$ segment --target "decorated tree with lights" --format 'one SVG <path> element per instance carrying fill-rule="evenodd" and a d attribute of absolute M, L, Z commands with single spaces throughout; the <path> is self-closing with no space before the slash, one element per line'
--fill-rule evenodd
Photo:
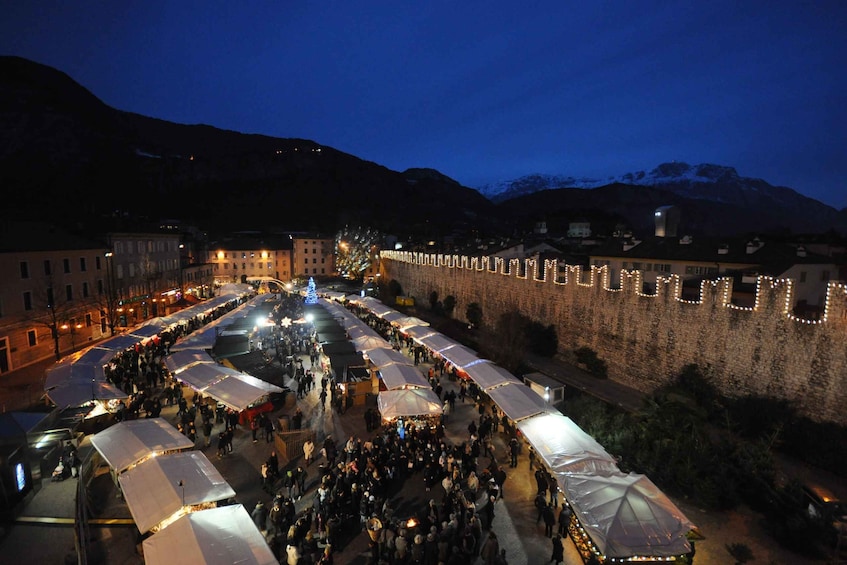
<path fill-rule="evenodd" d="M 310 276 L 307 287 L 307 292 L 305 300 L 305 304 L 317 304 L 318 300 L 314 279 Z"/>
<path fill-rule="evenodd" d="M 336 236 L 335 244 L 336 258 L 336 268 L 342 276 L 355 279 L 362 277 L 364 272 L 375 262 L 378 251 L 383 238 L 382 234 L 376 230 L 369 228 L 356 227 L 356 228 L 344 227 Z"/>

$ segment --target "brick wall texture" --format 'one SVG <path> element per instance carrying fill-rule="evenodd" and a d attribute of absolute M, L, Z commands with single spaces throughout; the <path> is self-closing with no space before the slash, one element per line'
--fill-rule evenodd
<path fill-rule="evenodd" d="M 800 413 L 814 420 L 847 425 L 847 284 L 830 282 L 824 318 L 815 322 L 795 318 L 788 309 L 792 281 L 759 277 L 755 308 L 737 308 L 731 304 L 731 278 L 703 283 L 700 301 L 681 301 L 679 279 L 674 276 L 658 280 L 656 295 L 641 294 L 641 272 L 622 277 L 621 289 L 609 289 L 606 268 L 557 267 L 554 261 L 539 266 L 532 260 L 510 260 L 388 251 L 381 255 L 382 282 L 394 280 L 419 304 L 428 304 L 431 291 L 436 291 L 440 299 L 452 294 L 456 299 L 455 317 L 463 320 L 468 303 L 477 302 L 482 308 L 484 326 L 492 327 L 503 313 L 514 309 L 545 325 L 554 324 L 559 340 L 559 354 L 567 358 L 579 347 L 588 346 L 607 364 L 609 378 L 648 393 L 675 377 L 685 365 L 695 363 L 706 371 L 722 393 L 731 397 L 754 395 L 789 400 Z"/>

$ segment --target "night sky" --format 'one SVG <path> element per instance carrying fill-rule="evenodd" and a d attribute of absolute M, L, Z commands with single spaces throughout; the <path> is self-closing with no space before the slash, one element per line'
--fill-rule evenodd
<path fill-rule="evenodd" d="M 538 172 L 599 178 L 652 168 L 663 162 L 713 163 L 735 167 L 739 173 L 792 188 L 840 209 L 847 201 L 847 1 L 565 2 L 324 1 L 230 2 L 58 2 L 42 1 L 5 2 L 0 23 L 0 54 L 21 56 L 62 70 L 112 107 L 181 123 L 203 123 L 235 131 L 310 139 L 399 171 L 412 167 L 432 167 L 470 187 Z"/>

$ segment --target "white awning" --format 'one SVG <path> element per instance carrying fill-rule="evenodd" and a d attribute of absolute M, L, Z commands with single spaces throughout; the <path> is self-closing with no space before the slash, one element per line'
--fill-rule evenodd
<path fill-rule="evenodd" d="M 383 380 L 387 389 L 389 390 L 407 387 L 424 388 L 431 388 L 429 382 L 417 368 L 411 365 L 401 364 L 389 364 L 379 369 L 379 373 Z"/>
<path fill-rule="evenodd" d="M 487 393 L 495 404 L 500 408 L 511 421 L 518 422 L 532 416 L 545 413 L 551 409 L 544 399 L 528 386 L 518 383 L 508 383 L 508 384 L 491 389 Z"/>
<path fill-rule="evenodd" d="M 436 333 L 420 339 L 416 339 L 414 340 L 429 348 L 430 350 L 438 352 L 442 350 L 455 345 L 459 345 L 457 342 L 439 333 Z"/>
<path fill-rule="evenodd" d="M 685 515 L 644 475 L 618 473 L 610 476 L 573 475 L 566 479 L 566 494 L 582 526 L 603 555 L 609 558 L 624 558 L 636 556 L 667 557 L 682 555 L 690 552 L 691 548 L 686 536 L 695 527 Z"/>
<path fill-rule="evenodd" d="M 390 346 L 386 340 L 379 336 L 370 336 L 364 335 L 351 340 L 356 349 L 356 351 L 365 353 L 373 349 L 381 349 L 390 348 Z"/>
<path fill-rule="evenodd" d="M 414 388 L 385 391 L 381 391 L 378 396 L 378 408 L 383 418 L 391 420 L 399 417 L 410 416 L 417 416 L 438 415 L 442 413 L 442 403 L 431 388 Z"/>
<path fill-rule="evenodd" d="M 63 409 L 82 406 L 94 400 L 104 401 L 124 399 L 130 396 L 111 384 L 100 381 L 93 381 L 85 382 L 77 380 L 70 380 L 51 389 L 46 393 L 48 397 L 58 408 Z"/>
<path fill-rule="evenodd" d="M 438 334 L 439 333 L 427 325 L 417 325 L 408 327 L 401 331 L 412 338 L 417 342 L 420 343 L 420 340 L 427 337 Z"/>
<path fill-rule="evenodd" d="M 194 447 L 194 443 L 163 418 L 143 418 L 145 419 L 129 420 L 116 424 L 98 433 L 91 437 L 91 443 L 115 472 L 120 473 L 151 456 Z"/>
<path fill-rule="evenodd" d="M 279 565 L 261 532 L 257 529 L 246 509 L 241 505 L 232 505 L 192 513 L 184 516 L 143 542 L 144 562 L 148 565 L 170 565 L 174 563 L 195 563 L 209 565 Z"/>
<path fill-rule="evenodd" d="M 199 451 L 189 451 L 151 458 L 120 475 L 119 480 L 121 490 L 138 529 L 143 534 L 153 529 L 162 522 L 173 518 L 176 513 L 183 512 L 184 507 L 226 500 L 235 496 L 235 492 L 205 455 Z"/>
<path fill-rule="evenodd" d="M 457 367 L 462 368 L 480 360 L 475 351 L 472 350 L 462 345 L 457 344 L 446 348 L 439 351 L 439 355 Z"/>
<path fill-rule="evenodd" d="M 390 322 L 394 322 L 398 320 L 406 318 L 408 316 L 398 311 L 395 310 L 388 312 L 381 316 L 383 320 Z"/>
<path fill-rule="evenodd" d="M 480 388 L 488 393 L 490 389 L 510 383 L 523 383 L 507 370 L 489 361 L 485 362 L 470 364 L 463 369 Z"/>
<path fill-rule="evenodd" d="M 430 325 L 429 323 L 416 317 L 410 316 L 405 316 L 392 321 L 392 324 L 396 326 L 403 332 L 407 332 L 408 329 L 415 327 L 425 327 Z"/>
<path fill-rule="evenodd" d="M 412 361 L 403 354 L 395 350 L 387 348 L 371 349 L 366 354 L 369 361 L 379 369 L 392 364 L 412 365 Z"/>
<path fill-rule="evenodd" d="M 562 484 L 564 475 L 589 471 L 596 473 L 612 473 L 619 472 L 616 461 L 595 439 L 585 432 L 569 418 L 558 413 L 549 412 L 544 414 L 531 417 L 517 423 L 517 427 Z"/>
<path fill-rule="evenodd" d="M 165 365 L 170 372 L 175 375 L 194 365 L 202 363 L 215 363 L 214 359 L 203 349 L 185 349 L 187 350 L 178 351 L 165 358 Z"/>

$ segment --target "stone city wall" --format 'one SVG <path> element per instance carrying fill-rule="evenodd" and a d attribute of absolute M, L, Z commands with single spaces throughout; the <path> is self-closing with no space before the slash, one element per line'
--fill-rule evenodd
<path fill-rule="evenodd" d="M 383 278 L 397 280 L 407 295 L 426 305 L 432 290 L 442 299 L 450 294 L 456 298 L 455 317 L 463 320 L 468 303 L 477 302 L 482 308 L 484 326 L 492 326 L 504 312 L 514 309 L 545 325 L 553 324 L 558 332 L 560 354 L 586 345 L 607 363 L 609 378 L 648 393 L 676 376 L 685 365 L 693 363 L 710 370 L 716 386 L 727 396 L 756 395 L 791 400 L 800 413 L 815 420 L 847 424 L 847 284 L 830 282 L 824 315 L 818 322 L 795 317 L 790 312 L 792 281 L 760 276 L 753 308 L 742 308 L 731 304 L 732 282 L 729 278 L 703 282 L 699 301 L 682 300 L 679 276 L 658 277 L 655 295 L 642 294 L 642 273 L 635 271 L 622 273 L 621 289 L 610 289 L 607 267 L 593 267 L 586 272 L 579 266 L 565 266 L 561 271 L 556 262 L 494 258 L 384 251 L 381 255 Z"/>

